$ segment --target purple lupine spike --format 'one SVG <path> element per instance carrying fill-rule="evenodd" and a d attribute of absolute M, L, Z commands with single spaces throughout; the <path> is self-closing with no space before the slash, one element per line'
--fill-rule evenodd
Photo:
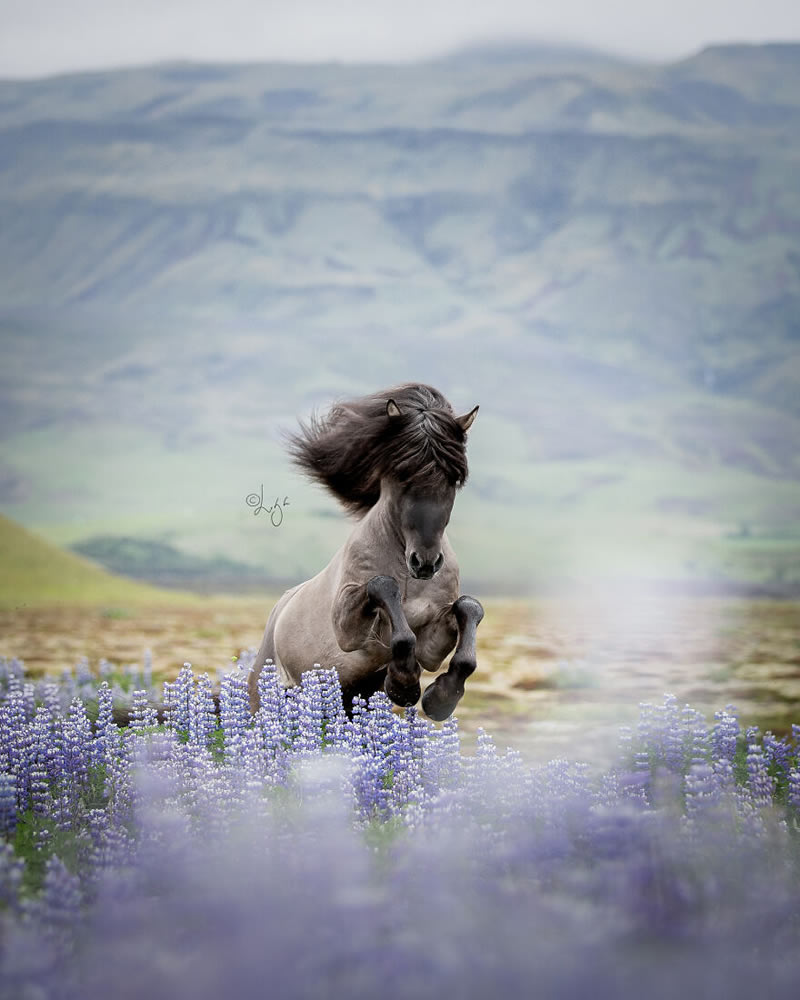
<path fill-rule="evenodd" d="M 663 704 L 659 707 L 661 719 L 661 728 L 659 754 L 660 758 L 672 772 L 682 774 L 685 766 L 684 753 L 685 731 L 677 699 L 673 694 L 665 695 Z"/>
<path fill-rule="evenodd" d="M 105 751 L 105 771 L 104 794 L 110 799 L 113 816 L 118 822 L 127 815 L 128 803 L 129 774 L 128 769 L 129 762 L 126 753 L 126 748 L 123 742 L 122 730 L 117 725 L 111 725 L 107 730 L 104 737 Z"/>
<path fill-rule="evenodd" d="M 86 778 L 92 734 L 91 728 L 84 705 L 80 698 L 76 697 L 72 701 L 63 729 L 64 751 L 64 772 L 78 780 Z"/>
<path fill-rule="evenodd" d="M 698 762 L 691 765 L 685 779 L 685 805 L 687 818 L 694 819 L 709 812 L 719 804 L 722 796 L 723 786 L 719 776 L 707 762 Z"/>
<path fill-rule="evenodd" d="M 767 731 L 764 735 L 763 740 L 763 748 L 769 762 L 779 768 L 784 774 L 788 774 L 791 766 L 792 752 L 792 748 L 786 739 L 777 739 L 771 731 Z"/>
<path fill-rule="evenodd" d="M 380 691 L 370 696 L 367 704 L 368 724 L 367 731 L 368 745 L 373 755 L 379 759 L 389 757 L 394 743 L 394 715 L 391 702 L 384 692 Z"/>
<path fill-rule="evenodd" d="M 713 728 L 711 737 L 713 758 L 718 761 L 725 759 L 732 762 L 735 756 L 738 737 L 740 732 L 740 728 L 737 715 L 737 709 L 729 704 L 724 710 L 715 712 L 716 724 Z"/>
<path fill-rule="evenodd" d="M 185 662 L 173 683 L 164 683 L 164 705 L 169 707 L 169 727 L 180 732 L 189 732 L 192 707 L 192 694 L 194 683 L 194 677 L 190 662 Z"/>
<path fill-rule="evenodd" d="M 424 772 L 424 765 L 426 753 L 426 749 L 431 741 L 430 736 L 434 725 L 421 716 L 419 712 L 415 706 L 410 706 L 406 711 L 409 753 L 408 758 L 408 795 L 419 802 L 425 797 Z"/>
<path fill-rule="evenodd" d="M 789 771 L 788 779 L 787 800 L 788 804 L 800 815 L 800 769 L 796 767 Z"/>
<path fill-rule="evenodd" d="M 707 762 L 710 751 L 710 737 L 705 719 L 702 714 L 688 705 L 685 705 L 682 714 L 686 742 L 684 755 L 688 766 Z"/>
<path fill-rule="evenodd" d="M 107 754 L 106 744 L 109 731 L 114 724 L 113 715 L 113 696 L 107 681 L 104 680 L 100 685 L 97 692 L 98 712 L 92 750 L 92 758 L 95 763 L 105 762 Z"/>
<path fill-rule="evenodd" d="M 164 721 L 168 732 L 174 732 L 177 728 L 175 724 L 176 712 L 176 695 L 174 682 L 164 681 L 162 687 L 162 701 L 164 708 Z"/>
<path fill-rule="evenodd" d="M 400 809 L 407 803 L 412 792 L 413 784 L 412 752 L 410 727 L 406 711 L 401 715 L 394 713 L 394 720 L 393 731 L 394 735 L 389 757 L 392 774 L 391 803 L 393 809 Z"/>
<path fill-rule="evenodd" d="M 750 743 L 748 747 L 747 760 L 748 782 L 753 800 L 758 806 L 765 806 L 771 804 L 775 781 L 768 773 L 767 760 L 762 748 L 756 743 Z"/>
<path fill-rule="evenodd" d="M 137 689 L 133 694 L 133 702 L 131 712 L 131 724 L 133 728 L 133 716 L 134 710 L 138 711 L 140 722 L 139 729 L 150 729 L 158 726 L 158 716 L 155 707 L 149 704 L 149 691 L 146 689 Z M 138 694 L 139 702 L 138 708 L 135 703 Z"/>
<path fill-rule="evenodd" d="M 288 776 L 289 762 L 285 744 L 285 730 L 283 718 L 285 703 L 285 696 L 279 681 L 274 663 L 269 659 L 262 669 L 258 679 L 258 688 L 260 699 L 260 706 L 254 721 L 260 740 L 260 745 L 265 761 L 267 779 L 276 784 L 283 784 Z"/>
<path fill-rule="evenodd" d="M 40 691 L 40 696 L 42 703 L 49 711 L 53 715 L 58 714 L 62 709 L 62 702 L 60 689 L 57 683 L 50 681 L 45 681 L 41 684 Z"/>
<path fill-rule="evenodd" d="M 16 827 L 17 820 L 16 799 L 16 780 L 14 775 L 6 771 L 0 771 L 0 836 L 13 837 Z M 2 900 L 1 879 L 0 880 L 0 901 Z M 3 846 L 0 842 L 0 851 Z"/>
<path fill-rule="evenodd" d="M 355 767 L 351 775 L 353 789 L 358 810 L 364 819 L 368 819 L 376 815 L 384 814 L 388 811 L 389 801 L 389 792 L 387 788 L 385 762 L 366 754 L 354 758 Z"/>
<path fill-rule="evenodd" d="M 22 693 L 22 697 L 26 721 L 32 721 L 36 712 L 36 692 L 34 683 L 27 682 L 23 684 Z"/>
<path fill-rule="evenodd" d="M 247 685 L 247 676 L 241 669 L 228 673 L 223 677 L 220 689 L 220 721 L 224 736 L 224 744 L 226 759 L 232 759 L 239 754 L 241 741 L 245 730 L 250 727 L 249 699 Z"/>
<path fill-rule="evenodd" d="M 299 700 L 300 688 L 291 686 L 284 691 L 284 708 L 281 718 L 283 730 L 283 739 L 287 747 L 294 748 L 299 737 L 300 727 L 300 705 Z"/>
<path fill-rule="evenodd" d="M 336 669 L 327 669 L 320 672 L 323 697 L 323 709 L 325 721 L 325 735 L 326 743 L 333 747 L 340 747 L 345 739 L 345 730 L 347 719 L 343 703 L 341 684 Z"/>
<path fill-rule="evenodd" d="M 21 691 L 9 689 L 6 699 L 0 707 L 0 767 L 18 773 L 24 741 L 23 734 L 26 727 L 25 709 Z"/>
<path fill-rule="evenodd" d="M 260 706 L 264 711 L 264 716 L 269 718 L 279 726 L 284 708 L 284 693 L 279 680 L 276 667 L 272 660 L 268 659 L 265 663 L 259 675 L 257 684 L 260 702 Z"/>
<path fill-rule="evenodd" d="M 451 716 L 442 723 L 440 728 L 434 731 L 430 744 L 431 758 L 426 767 L 426 778 L 434 777 L 437 787 L 450 786 L 458 780 L 461 767 L 460 739 L 458 733 L 458 724 L 456 716 Z M 479 761 L 478 770 L 485 777 L 493 766 L 497 751 L 491 736 L 479 727 L 476 743 L 476 760 Z"/>
<path fill-rule="evenodd" d="M 649 702 L 644 702 L 639 704 L 639 718 L 637 724 L 637 741 L 642 753 L 648 755 L 653 752 L 658 739 L 657 731 L 656 710 L 655 706 Z"/>
<path fill-rule="evenodd" d="M 345 725 L 345 738 L 347 747 L 352 754 L 357 755 L 367 752 L 368 741 L 367 730 L 368 717 L 367 712 L 367 701 L 357 694 L 352 700 L 352 715 Z"/>
<path fill-rule="evenodd" d="M 299 718 L 298 749 L 307 753 L 321 752 L 323 746 L 325 714 L 319 666 L 315 665 L 313 670 L 304 672 L 302 676 L 299 700 L 300 713 Z"/>
<path fill-rule="evenodd" d="M 10 685 L 6 701 L 0 708 L 0 768 L 15 775 L 17 800 L 20 811 L 24 811 L 28 804 L 29 781 L 28 766 L 31 738 L 30 727 L 26 724 L 23 696 L 19 686 Z"/>
<path fill-rule="evenodd" d="M 30 746 L 28 762 L 29 804 L 35 813 L 42 815 L 48 815 L 52 801 L 50 791 L 51 777 L 56 783 L 62 778 L 63 754 L 61 754 L 60 768 L 57 763 L 51 770 L 51 743 L 53 735 L 53 719 L 47 707 L 41 706 L 36 711 L 36 715 L 30 727 Z"/>
<path fill-rule="evenodd" d="M 191 711 L 189 733 L 189 742 L 197 746 L 206 748 L 216 727 L 216 716 L 213 698 L 212 684 L 208 673 L 203 673 L 198 677 L 192 693 Z"/>

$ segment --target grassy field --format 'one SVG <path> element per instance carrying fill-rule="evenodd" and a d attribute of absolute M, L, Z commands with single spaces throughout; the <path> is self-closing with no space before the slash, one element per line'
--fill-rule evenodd
<path fill-rule="evenodd" d="M 146 602 L 192 604 L 193 598 L 189 593 L 166 592 L 106 572 L 93 563 L 47 543 L 0 514 L 0 563 L 3 567 L 0 585 L 0 606 L 12 615 L 37 605 L 112 605 L 122 603 L 137 605 Z"/>

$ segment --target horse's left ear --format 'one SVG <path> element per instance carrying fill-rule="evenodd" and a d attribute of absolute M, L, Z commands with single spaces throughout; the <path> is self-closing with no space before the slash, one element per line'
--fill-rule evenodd
<path fill-rule="evenodd" d="M 389 399 L 387 403 L 386 410 L 386 415 L 390 418 L 395 418 L 400 416 L 400 410 L 394 399 Z"/>
<path fill-rule="evenodd" d="M 468 431 L 474 421 L 479 409 L 478 404 L 468 413 L 455 419 L 464 432 Z"/>

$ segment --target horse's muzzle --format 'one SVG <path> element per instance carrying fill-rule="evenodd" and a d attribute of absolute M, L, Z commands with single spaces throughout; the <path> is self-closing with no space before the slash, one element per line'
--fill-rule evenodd
<path fill-rule="evenodd" d="M 424 561 L 419 557 L 417 553 L 412 551 L 408 560 L 408 568 L 413 578 L 420 579 L 430 579 L 440 570 L 445 560 L 441 551 L 433 561 Z"/>

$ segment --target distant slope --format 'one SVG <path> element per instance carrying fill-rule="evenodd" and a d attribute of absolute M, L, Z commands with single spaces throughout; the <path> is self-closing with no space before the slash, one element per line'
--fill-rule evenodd
<path fill-rule="evenodd" d="M 132 582 L 106 572 L 87 560 L 68 552 L 63 551 L 35 536 L 7 517 L 0 515 L 0 606 L 7 607 L 48 603 L 80 603 L 105 604 L 155 602 L 192 599 L 191 595 L 164 592 L 156 588 Z"/>
<path fill-rule="evenodd" d="M 96 536 L 71 546 L 72 551 L 89 558 L 114 573 L 137 580 L 148 581 L 162 587 L 190 589 L 195 592 L 210 593 L 256 591 L 263 593 L 274 581 L 257 568 L 224 557 L 204 558 L 189 555 L 166 543 L 135 538 Z"/>

